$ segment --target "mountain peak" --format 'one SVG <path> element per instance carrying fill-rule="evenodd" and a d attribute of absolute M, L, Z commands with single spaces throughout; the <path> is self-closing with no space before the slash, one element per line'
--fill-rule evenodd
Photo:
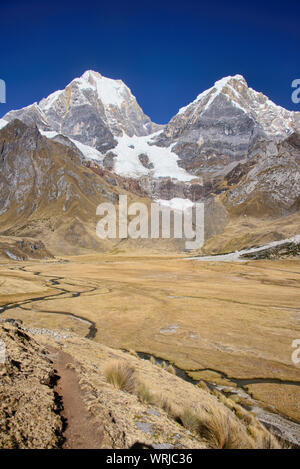
<path fill-rule="evenodd" d="M 206 101 L 203 111 L 207 109 L 217 96 L 224 91 L 225 88 L 230 90 L 236 97 L 241 88 L 244 87 L 249 88 L 245 79 L 242 75 L 236 74 L 237 75 L 224 77 L 221 79 L 216 81 L 212 87 L 206 90 L 199 94 L 195 100 L 191 103 L 184 107 L 180 108 L 178 114 L 182 114 L 192 105 L 198 103 L 202 103 Z M 207 101 L 203 99 L 208 97 Z"/>
<path fill-rule="evenodd" d="M 85 90 L 88 88 L 90 88 L 97 92 L 98 97 L 102 102 L 106 106 L 112 106 L 121 107 L 122 103 L 126 100 L 132 98 L 131 92 L 127 86 L 120 80 L 116 80 L 104 77 L 99 73 L 92 70 L 87 70 L 81 77 L 72 81 L 78 83 L 81 90 Z"/>
<path fill-rule="evenodd" d="M 221 79 L 216 81 L 214 85 L 215 87 L 226 86 L 230 81 L 234 81 L 243 82 L 243 84 L 247 85 L 247 83 L 245 79 L 242 75 L 238 74 L 237 74 L 233 76 L 228 76 L 224 77 Z"/>
<path fill-rule="evenodd" d="M 80 78 L 87 80 L 88 80 L 92 77 L 98 78 L 98 79 L 102 78 L 102 76 L 99 72 L 92 70 L 87 70 L 82 74 Z"/>

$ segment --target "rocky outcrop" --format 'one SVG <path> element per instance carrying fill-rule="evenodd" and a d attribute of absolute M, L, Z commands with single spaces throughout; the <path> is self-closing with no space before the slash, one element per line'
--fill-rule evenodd
<path fill-rule="evenodd" d="M 45 348 L 40 345 L 17 325 L 7 322 L 0 325 L 1 360 L 0 365 L 0 449 L 53 449 L 60 448 L 64 440 L 62 435 L 63 431 L 63 422 L 60 416 L 60 402 L 53 389 L 57 378 L 51 362 L 46 356 Z"/>
<path fill-rule="evenodd" d="M 53 255 L 47 249 L 42 241 L 36 239 L 30 238 L 19 238 L 3 236 L 0 236 L 0 259 L 22 260 L 41 259 L 52 259 Z"/>
<path fill-rule="evenodd" d="M 229 187 L 225 197 L 226 205 L 233 213 L 250 215 L 258 217 L 266 217 L 272 215 L 273 217 L 286 215 L 297 210 L 300 199 L 300 149 L 297 143 L 299 138 L 299 134 L 295 133 L 279 144 L 277 144 L 272 141 L 266 142 L 258 142 L 252 150 L 246 163 L 241 164 L 228 174 L 225 179 Z"/>

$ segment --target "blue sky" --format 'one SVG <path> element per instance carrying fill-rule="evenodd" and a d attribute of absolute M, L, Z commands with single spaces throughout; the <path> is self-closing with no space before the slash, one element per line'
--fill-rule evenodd
<path fill-rule="evenodd" d="M 299 58 L 300 54 L 300 0 L 284 0 L 193 1 L 189 0 L 159 1 L 94 1 L 90 0 L 72 1 L 2 0 L 0 5 L 1 51 L 0 78 L 5 80 L 7 85 L 7 104 L 0 104 L 0 117 L 9 110 L 22 107 L 40 99 L 61 88 L 88 69 L 93 69 L 108 77 L 122 79 L 130 88 L 145 112 L 155 122 L 166 123 L 176 112 L 221 77 L 238 73 L 243 75 L 251 87 L 266 94 L 278 104 L 292 110 L 300 110 L 300 104 L 293 104 L 291 100 L 291 82 L 300 76 Z"/>

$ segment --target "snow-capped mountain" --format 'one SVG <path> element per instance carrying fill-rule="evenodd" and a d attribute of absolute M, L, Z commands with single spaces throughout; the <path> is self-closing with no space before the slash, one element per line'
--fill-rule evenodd
<path fill-rule="evenodd" d="M 238 75 L 221 79 L 178 112 L 165 127 L 155 124 L 145 115 L 127 86 L 120 80 L 112 80 L 92 71 L 87 71 L 79 78 L 74 79 L 64 90 L 57 91 L 39 102 L 17 111 L 11 111 L 0 120 L 0 214 L 3 225 L 10 227 L 24 223 L 24 216 L 39 220 L 47 207 L 54 207 L 55 220 L 61 220 L 59 213 L 70 222 L 62 237 L 69 236 L 73 244 L 73 216 L 74 206 L 85 217 L 83 206 L 89 206 L 89 214 L 94 213 L 98 196 L 117 200 L 119 191 L 127 191 L 135 197 L 149 197 L 161 203 L 183 207 L 193 201 L 201 200 L 208 202 L 209 230 L 216 234 L 231 219 L 246 215 L 263 218 L 285 216 L 300 209 L 300 113 L 290 112 L 276 105 L 265 96 L 248 87 L 244 78 Z M 76 230 L 82 231 L 82 225 L 76 225 Z M 11 232 L 19 235 L 19 228 Z"/>
<path fill-rule="evenodd" d="M 180 165 L 193 174 L 201 174 L 208 177 L 226 173 L 239 161 L 247 158 L 252 147 L 259 138 L 279 142 L 283 140 L 298 129 L 300 132 L 299 119 L 297 125 L 297 113 L 288 111 L 276 105 L 265 96 L 248 87 L 245 79 L 240 75 L 225 77 L 216 82 L 213 87 L 203 92 L 190 104 L 180 109 L 178 113 L 174 116 L 156 139 L 156 144 L 167 147 L 172 143 L 172 149 L 180 158 Z"/>
<path fill-rule="evenodd" d="M 196 178 L 198 183 L 209 181 L 210 186 L 214 177 L 223 176 L 235 167 L 238 162 L 246 161 L 257 141 L 268 140 L 279 143 L 300 128 L 298 113 L 290 112 L 276 105 L 265 96 L 248 87 L 244 78 L 240 75 L 226 77 L 216 82 L 213 87 L 201 93 L 193 102 L 179 110 L 166 126 L 155 125 L 143 112 L 128 87 L 120 80 L 112 80 L 92 71 L 87 71 L 79 78 L 74 79 L 64 90 L 57 91 L 39 102 L 18 111 L 12 111 L 4 116 L 4 122 L 17 118 L 30 125 L 34 123 L 48 138 L 56 138 L 60 135 L 70 138 L 87 159 L 91 159 L 122 177 L 140 178 L 148 176 L 152 179 L 169 177 L 176 180 L 188 182 Z"/>
<path fill-rule="evenodd" d="M 123 135 L 134 136 L 142 136 L 149 135 L 161 127 L 152 123 L 149 117 L 144 114 L 130 90 L 121 80 L 114 80 L 104 77 L 95 71 L 86 71 L 81 77 L 75 79 L 62 90 L 57 91 L 39 102 L 17 111 L 12 111 L 5 115 L 5 119 L 10 121 L 17 118 L 28 124 L 35 123 L 42 131 L 55 131 L 104 152 L 118 144 L 113 137 Z"/>

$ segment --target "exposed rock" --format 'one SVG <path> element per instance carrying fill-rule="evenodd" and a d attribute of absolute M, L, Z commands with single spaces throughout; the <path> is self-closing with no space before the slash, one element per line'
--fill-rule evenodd
<path fill-rule="evenodd" d="M 28 124 L 35 124 L 41 129 L 46 131 L 50 130 L 60 133 L 103 151 L 113 148 L 117 144 L 113 136 L 120 136 L 124 132 L 130 136 L 135 135 L 148 135 L 159 129 L 158 125 L 152 123 L 150 119 L 144 114 L 130 90 L 121 80 L 114 80 L 104 77 L 95 71 L 87 71 L 79 78 L 74 79 L 64 90 L 57 91 L 41 101 L 18 111 L 12 111 L 5 115 L 5 119 L 10 121 L 18 118 Z"/>
<path fill-rule="evenodd" d="M 42 449 L 48 449 L 59 448 L 63 442 L 63 423 L 60 417 L 60 403 L 55 394 L 53 388 L 56 379 L 52 364 L 45 354 L 44 348 L 32 339 L 18 327 L 7 323 L 0 325 L 0 339 L 5 343 L 6 353 L 5 363 L 0 365 L 0 449 Z"/>

